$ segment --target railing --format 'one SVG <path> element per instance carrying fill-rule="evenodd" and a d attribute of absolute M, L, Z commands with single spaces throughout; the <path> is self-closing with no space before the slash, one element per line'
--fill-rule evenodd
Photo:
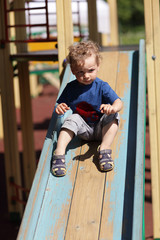
<path fill-rule="evenodd" d="M 56 8 L 56 0 L 24 0 L 24 7 L 16 7 L 16 1 L 14 0 L 7 6 L 7 0 L 4 0 L 5 24 L 6 28 L 5 29 L 5 38 L 4 42 L 20 42 L 24 43 L 31 42 L 48 42 L 53 41 L 51 42 L 57 41 L 57 31 Z M 81 26 L 80 19 L 80 2 L 86 2 L 86 0 L 72 0 L 72 2 L 76 2 L 77 4 L 76 10 L 72 10 L 72 15 L 77 16 L 77 20 L 74 24 L 74 27 L 77 28 L 77 34 L 74 36 L 82 38 L 84 37 Z M 18 39 L 15 34 L 16 30 L 21 28 L 25 28 L 27 33 L 27 39 Z M 25 21 L 25 23 L 23 19 L 21 22 L 15 23 L 15 14 L 22 14 Z M 38 18 L 38 24 L 36 17 Z M 14 32 L 14 35 L 10 32 Z"/>

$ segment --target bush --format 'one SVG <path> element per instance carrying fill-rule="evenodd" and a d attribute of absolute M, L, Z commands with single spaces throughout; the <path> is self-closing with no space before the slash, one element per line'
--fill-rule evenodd
<path fill-rule="evenodd" d="M 118 14 L 119 25 L 120 31 L 125 32 L 126 32 L 129 30 L 138 26 L 143 26 L 144 24 L 144 7 L 143 0 L 117 0 Z"/>

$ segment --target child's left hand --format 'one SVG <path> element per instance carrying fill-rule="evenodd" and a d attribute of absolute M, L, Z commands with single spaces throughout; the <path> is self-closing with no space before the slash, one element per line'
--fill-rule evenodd
<path fill-rule="evenodd" d="M 115 113 L 120 111 L 122 109 L 123 105 L 122 101 L 118 98 L 118 99 L 115 100 L 112 105 L 108 104 L 101 104 L 100 109 L 101 113 L 109 115 L 111 114 L 115 114 Z"/>
<path fill-rule="evenodd" d="M 100 107 L 100 108 L 101 113 L 105 114 L 104 113 L 108 115 L 113 114 L 117 113 L 116 112 L 113 106 L 109 104 L 102 104 Z"/>

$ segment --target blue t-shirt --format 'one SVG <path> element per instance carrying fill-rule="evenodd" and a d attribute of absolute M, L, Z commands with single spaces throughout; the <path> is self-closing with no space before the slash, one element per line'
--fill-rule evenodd
<path fill-rule="evenodd" d="M 93 123 L 97 123 L 101 117 L 103 115 L 102 114 L 99 109 L 102 103 L 103 104 L 110 104 L 112 105 L 115 100 L 119 98 L 117 94 L 114 91 L 109 85 L 107 82 L 105 82 L 98 78 L 96 78 L 92 83 L 88 85 L 84 85 L 75 80 L 67 84 L 61 95 L 57 101 L 57 103 L 65 103 L 72 109 L 73 113 L 77 113 L 81 115 L 83 118 L 88 124 Z"/>

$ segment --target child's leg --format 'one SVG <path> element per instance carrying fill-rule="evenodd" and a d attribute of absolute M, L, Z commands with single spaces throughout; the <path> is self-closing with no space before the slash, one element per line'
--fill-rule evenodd
<path fill-rule="evenodd" d="M 113 141 L 115 137 L 118 130 L 118 127 L 117 120 L 115 120 L 110 123 L 104 126 L 102 130 L 102 141 L 100 147 L 99 155 L 99 159 L 100 169 L 103 171 L 109 171 L 113 169 L 114 167 L 114 163 L 111 156 L 112 150 L 110 148 Z"/>
<path fill-rule="evenodd" d="M 61 130 L 58 138 L 57 147 L 55 151 L 54 151 L 52 163 L 52 171 L 53 175 L 60 177 L 60 176 L 64 176 L 66 173 L 65 156 L 65 151 L 67 146 L 72 139 L 74 135 L 74 133 L 70 130 L 66 128 L 62 128 L 62 130 Z"/>
<path fill-rule="evenodd" d="M 56 154 L 54 155 L 64 155 L 65 153 L 65 151 L 67 146 L 74 136 L 74 132 L 71 131 L 71 130 L 64 128 L 60 131 L 60 132 L 57 143 L 57 145 L 56 149 L 54 153 Z"/>
<path fill-rule="evenodd" d="M 100 146 L 100 150 L 109 149 L 110 149 L 112 143 L 117 133 L 118 129 L 118 127 L 117 120 L 115 120 L 110 123 L 104 126 L 102 130 L 102 141 Z"/>

